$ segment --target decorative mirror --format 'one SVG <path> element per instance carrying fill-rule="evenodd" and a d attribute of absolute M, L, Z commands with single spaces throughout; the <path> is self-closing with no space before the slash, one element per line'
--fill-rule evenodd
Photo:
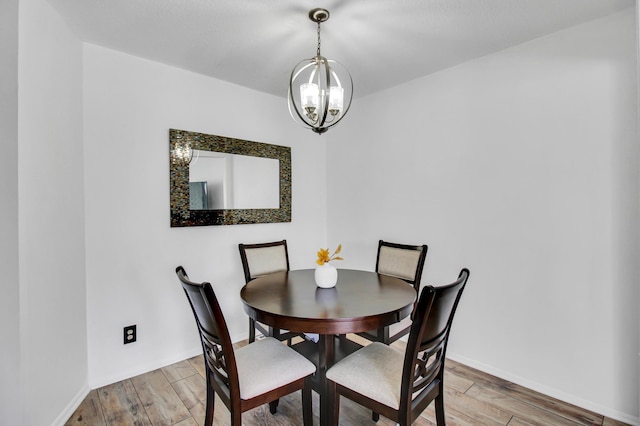
<path fill-rule="evenodd" d="M 170 191 L 171 227 L 291 222 L 291 149 L 288 147 L 174 129 L 170 129 Z"/>

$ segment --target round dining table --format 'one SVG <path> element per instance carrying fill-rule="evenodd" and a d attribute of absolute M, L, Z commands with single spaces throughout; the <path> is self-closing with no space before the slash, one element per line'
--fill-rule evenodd
<path fill-rule="evenodd" d="M 242 287 L 241 296 L 245 311 L 252 319 L 279 329 L 285 329 L 293 332 L 318 334 L 318 342 L 305 341 L 291 346 L 314 362 L 317 368 L 313 384 L 320 397 L 320 425 L 328 425 L 332 408 L 326 380 L 326 371 L 338 360 L 359 348 L 358 344 L 346 338 L 345 334 L 376 330 L 402 320 L 411 313 L 417 295 L 413 287 L 401 279 L 368 271 L 339 269 L 337 285 L 331 288 L 320 288 L 315 284 L 313 268 L 273 273 L 256 278 Z"/>

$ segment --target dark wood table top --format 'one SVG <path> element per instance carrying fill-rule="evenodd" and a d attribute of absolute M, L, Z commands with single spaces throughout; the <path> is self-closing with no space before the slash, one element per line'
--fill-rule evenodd
<path fill-rule="evenodd" d="M 248 315 L 258 321 L 272 326 L 297 332 L 305 332 L 323 334 L 343 334 L 374 330 L 401 320 L 410 314 L 416 295 L 412 286 L 397 278 L 366 271 L 343 269 L 338 269 L 338 282 L 334 288 L 327 289 L 316 287 L 313 269 L 275 273 L 257 278 L 244 286 L 241 291 L 244 308 Z"/>

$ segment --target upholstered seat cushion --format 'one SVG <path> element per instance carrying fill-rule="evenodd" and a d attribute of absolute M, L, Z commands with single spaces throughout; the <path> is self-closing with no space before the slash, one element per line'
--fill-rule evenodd
<path fill-rule="evenodd" d="M 378 342 L 374 342 L 343 359 L 327 371 L 326 377 L 332 381 L 395 409 L 399 408 L 402 372 L 405 353 Z"/>
<path fill-rule="evenodd" d="M 235 353 L 239 379 L 240 394 L 241 398 L 246 400 L 292 382 L 315 372 L 315 365 L 286 345 L 274 338 L 268 337 L 237 349 Z"/>

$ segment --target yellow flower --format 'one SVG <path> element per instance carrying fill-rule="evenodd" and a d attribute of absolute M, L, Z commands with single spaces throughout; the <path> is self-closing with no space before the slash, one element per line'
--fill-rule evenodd
<path fill-rule="evenodd" d="M 325 263 L 330 261 L 330 258 L 328 249 L 323 249 L 321 248 L 318 252 L 317 254 L 318 258 L 316 262 L 318 265 L 322 265 Z"/>
<path fill-rule="evenodd" d="M 342 251 L 342 245 L 340 244 L 335 251 L 333 255 L 330 256 L 329 250 L 327 249 L 320 248 L 317 254 L 318 258 L 316 263 L 321 266 L 333 260 L 342 260 L 344 259 L 336 255 Z"/>

